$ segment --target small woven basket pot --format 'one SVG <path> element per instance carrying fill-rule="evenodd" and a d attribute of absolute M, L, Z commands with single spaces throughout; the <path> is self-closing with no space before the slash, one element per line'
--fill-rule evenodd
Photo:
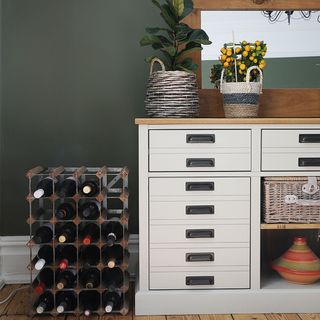
<path fill-rule="evenodd" d="M 259 107 L 259 98 L 262 91 L 262 87 L 263 75 L 261 69 L 255 66 L 251 66 L 253 67 L 248 68 L 246 76 L 246 82 L 225 82 L 223 78 L 224 76 L 224 68 L 221 75 L 220 86 L 220 90 L 223 95 L 223 103 L 225 115 L 226 118 L 247 118 L 258 117 Z M 259 70 L 260 76 L 259 82 L 250 82 L 250 72 L 255 69 Z"/>
<path fill-rule="evenodd" d="M 196 76 L 195 74 L 182 71 L 165 71 L 165 67 L 162 61 L 155 57 L 151 62 L 149 79 L 147 85 L 145 100 L 145 105 L 146 111 L 149 117 L 162 117 L 160 118 L 169 117 L 177 118 L 188 117 L 199 117 L 199 101 L 198 90 L 196 82 Z M 155 62 L 159 63 L 162 69 L 163 70 L 154 72 L 153 69 Z"/>

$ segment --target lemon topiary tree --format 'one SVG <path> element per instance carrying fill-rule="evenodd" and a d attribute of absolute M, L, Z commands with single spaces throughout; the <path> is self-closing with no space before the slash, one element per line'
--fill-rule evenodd
<path fill-rule="evenodd" d="M 140 42 L 140 46 L 152 46 L 152 48 L 161 52 L 161 56 L 152 56 L 145 59 L 147 62 L 151 62 L 152 59 L 156 57 L 160 58 L 164 63 L 167 70 L 181 70 L 191 72 L 196 72 L 197 66 L 188 55 L 192 51 L 202 50 L 202 45 L 207 45 L 211 43 L 206 32 L 201 29 L 193 29 L 181 21 L 193 11 L 193 0 L 165 0 L 164 4 L 156 0 L 152 0 L 152 3 L 160 10 L 160 14 L 167 26 L 166 28 L 154 27 L 146 28 L 147 35 L 142 38 Z"/>

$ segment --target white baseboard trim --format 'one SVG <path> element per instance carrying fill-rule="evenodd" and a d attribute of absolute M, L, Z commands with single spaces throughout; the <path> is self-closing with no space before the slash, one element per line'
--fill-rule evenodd
<path fill-rule="evenodd" d="M 29 236 L 8 236 L 4 237 L 0 237 L 0 289 L 4 284 L 25 283 L 30 283 L 30 273 L 27 267 L 30 257 L 29 248 L 25 245 L 29 239 Z M 136 273 L 138 266 L 139 237 L 138 234 L 132 234 L 129 238 L 129 244 L 130 260 L 128 272 L 129 272 L 131 278 L 135 278 Z"/>

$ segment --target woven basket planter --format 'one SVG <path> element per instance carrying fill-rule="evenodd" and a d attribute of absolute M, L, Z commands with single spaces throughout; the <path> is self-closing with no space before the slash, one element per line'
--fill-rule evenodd
<path fill-rule="evenodd" d="M 259 108 L 259 98 L 262 91 L 262 83 L 263 77 L 261 69 L 255 66 L 251 66 L 253 67 L 248 68 L 246 76 L 247 82 L 225 82 L 223 78 L 224 76 L 224 68 L 221 75 L 220 90 L 223 95 L 223 102 L 225 117 L 230 118 L 250 118 L 258 116 Z M 249 82 L 250 76 L 251 71 L 255 69 L 259 70 L 260 76 L 260 82 Z"/>
<path fill-rule="evenodd" d="M 190 117 L 199 117 L 199 101 L 198 90 L 196 82 L 196 76 L 195 74 L 182 71 L 165 71 L 165 67 L 163 63 L 160 59 L 154 58 L 151 63 L 149 81 L 148 79 L 145 101 L 145 107 L 149 117 L 171 117 L 175 118 Z M 163 70 L 154 72 L 153 67 L 155 62 L 158 62 Z"/>

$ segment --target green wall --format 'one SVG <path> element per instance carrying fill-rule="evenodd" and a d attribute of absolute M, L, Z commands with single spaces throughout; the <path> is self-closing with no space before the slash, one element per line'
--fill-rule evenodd
<path fill-rule="evenodd" d="M 320 57 L 300 57 L 298 58 L 276 58 L 266 59 L 267 65 L 264 74 L 263 87 L 266 88 L 310 88 L 320 88 Z M 220 61 L 202 61 L 202 82 L 204 88 L 212 88 L 213 86 L 210 81 L 210 70 L 213 64 L 218 64 Z"/>
<path fill-rule="evenodd" d="M 27 192 L 26 170 L 38 164 L 53 166 L 62 164 L 66 166 L 99 166 L 105 164 L 112 166 L 128 165 L 131 171 L 129 176 L 131 220 L 129 229 L 134 233 L 138 233 L 138 205 L 137 128 L 134 124 L 134 117 L 145 116 L 144 103 L 145 86 L 148 75 L 148 67 L 143 58 L 152 52 L 139 46 L 139 41 L 146 26 L 157 26 L 162 24 L 158 11 L 149 0 L 115 0 L 3 0 L 2 17 L 2 107 L 1 130 L 2 141 L 1 166 L 1 235 L 11 235 L 28 234 L 28 229 L 25 222 L 27 215 L 27 202 L 24 200 Z"/>

